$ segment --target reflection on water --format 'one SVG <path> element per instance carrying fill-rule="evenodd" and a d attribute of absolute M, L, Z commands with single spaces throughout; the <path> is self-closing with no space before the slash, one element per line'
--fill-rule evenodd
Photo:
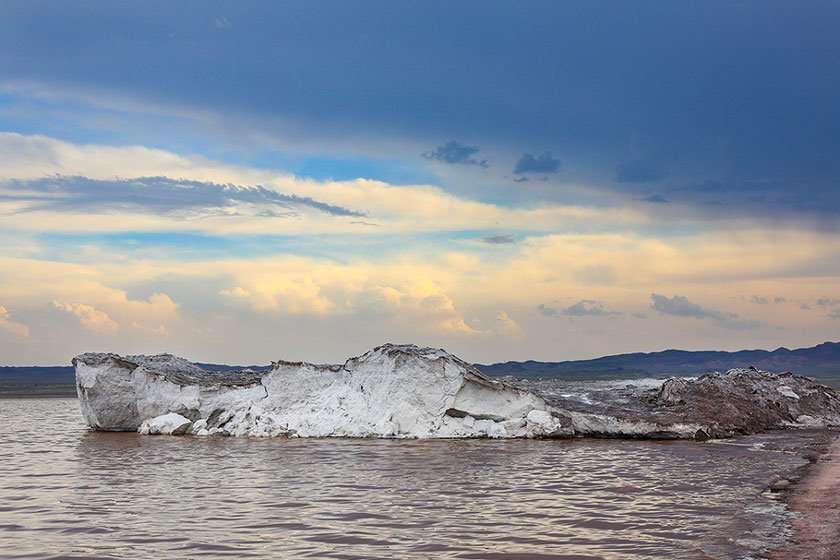
<path fill-rule="evenodd" d="M 75 399 L 0 400 L 0 557 L 147 558 L 506 558 L 629 559 L 654 558 L 744 558 L 750 548 L 782 535 L 781 506 L 760 493 L 771 474 L 801 465 L 798 455 L 762 449 L 758 446 L 589 440 L 565 441 L 434 441 L 231 439 L 145 436 L 88 432 L 82 424 Z"/>

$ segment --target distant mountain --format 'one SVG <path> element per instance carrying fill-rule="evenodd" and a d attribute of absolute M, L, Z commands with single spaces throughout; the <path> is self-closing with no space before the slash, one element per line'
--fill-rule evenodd
<path fill-rule="evenodd" d="M 792 350 L 781 348 L 772 351 L 762 350 L 744 350 L 735 352 L 667 350 L 659 352 L 622 354 L 587 360 L 552 362 L 527 361 L 498 363 L 489 365 L 475 364 L 484 374 L 492 376 L 598 378 L 611 378 L 674 375 L 693 375 L 711 371 L 723 371 L 737 367 L 755 366 L 760 369 L 776 372 L 790 371 L 800 374 L 821 377 L 840 377 L 840 343 L 827 342 L 814 347 Z M 71 366 L 24 366 L 20 367 L 0 367 L 0 393 L 3 386 L 22 385 L 47 385 L 74 384 L 74 372 Z M 257 371 L 267 371 L 272 366 L 240 366 L 199 363 L 199 366 L 209 371 L 223 371 L 248 368 Z"/>
<path fill-rule="evenodd" d="M 75 384 L 74 368 L 70 366 L 9 366 L 0 368 L 0 386 L 7 385 L 44 385 Z M 219 372 L 244 369 L 251 369 L 255 371 L 267 371 L 271 369 L 271 365 L 261 366 L 242 366 L 218 364 L 196 363 L 205 370 Z"/>
<path fill-rule="evenodd" d="M 483 373 L 493 376 L 513 375 L 519 377 L 572 377 L 585 378 L 657 375 L 690 375 L 713 371 L 723 371 L 737 367 L 755 366 L 759 369 L 776 372 L 792 371 L 799 374 L 815 376 L 840 376 L 840 343 L 828 342 L 813 347 L 790 350 L 782 347 L 772 351 L 762 350 L 744 350 L 735 352 L 667 350 L 659 352 L 622 354 L 587 360 L 552 362 L 527 361 L 523 362 L 507 362 L 488 365 L 475 364 Z"/>

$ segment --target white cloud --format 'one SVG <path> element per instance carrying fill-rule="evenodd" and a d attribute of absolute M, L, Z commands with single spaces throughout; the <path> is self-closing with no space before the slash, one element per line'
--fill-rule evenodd
<path fill-rule="evenodd" d="M 30 335 L 29 327 L 26 325 L 12 320 L 10 313 L 4 306 L 0 305 L 0 329 L 17 337 L 26 338 Z"/>
<path fill-rule="evenodd" d="M 115 321 L 106 313 L 90 305 L 78 303 L 66 303 L 54 301 L 53 306 L 57 309 L 71 314 L 77 317 L 81 326 L 91 331 L 103 334 L 111 334 L 116 333 L 119 329 L 119 324 Z"/>
<path fill-rule="evenodd" d="M 504 311 L 500 311 L 496 316 L 495 325 L 495 329 L 498 334 L 510 336 L 520 336 L 523 332 L 521 326 L 511 317 Z"/>

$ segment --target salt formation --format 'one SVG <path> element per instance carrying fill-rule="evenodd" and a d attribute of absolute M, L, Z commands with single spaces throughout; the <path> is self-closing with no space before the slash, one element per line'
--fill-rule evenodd
<path fill-rule="evenodd" d="M 692 380 L 674 379 L 652 385 L 637 384 L 632 392 L 612 402 L 571 401 L 550 391 L 550 383 L 513 384 L 484 377 L 471 365 L 442 350 L 387 343 L 341 365 L 319 365 L 300 362 L 276 362 L 270 372 L 262 374 L 251 371 L 211 372 L 171 355 L 121 357 L 114 354 L 83 354 L 73 359 L 82 414 L 91 428 L 109 431 L 139 431 L 147 434 L 318 437 L 462 438 L 570 437 L 579 436 L 706 439 L 793 425 L 840 425 L 840 395 L 808 379 L 788 374 L 780 376 L 752 370 L 736 370 Z"/>
<path fill-rule="evenodd" d="M 171 355 L 121 357 L 113 354 L 83 354 L 74 359 L 81 410 L 86 421 L 93 429 L 153 433 L 172 433 L 181 428 L 173 413 L 192 423 L 182 431 L 200 435 L 392 437 L 523 437 L 571 435 L 540 397 L 530 392 L 482 376 L 474 367 L 443 351 L 412 346 L 384 345 L 341 365 L 277 362 L 269 373 L 210 373 Z"/>

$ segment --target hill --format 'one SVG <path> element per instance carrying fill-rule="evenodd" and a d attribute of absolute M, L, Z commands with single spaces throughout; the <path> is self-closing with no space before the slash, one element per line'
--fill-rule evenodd
<path fill-rule="evenodd" d="M 492 376 L 511 375 L 519 377 L 574 377 L 583 378 L 629 376 L 691 375 L 712 371 L 724 371 L 737 367 L 754 366 L 765 371 L 780 372 L 790 371 L 804 375 L 827 377 L 840 376 L 840 343 L 826 342 L 817 346 L 792 350 L 783 347 L 775 350 L 709 351 L 666 350 L 658 352 L 621 354 L 586 360 L 551 362 L 528 361 L 520 362 L 513 361 L 477 366 L 484 373 Z"/>

